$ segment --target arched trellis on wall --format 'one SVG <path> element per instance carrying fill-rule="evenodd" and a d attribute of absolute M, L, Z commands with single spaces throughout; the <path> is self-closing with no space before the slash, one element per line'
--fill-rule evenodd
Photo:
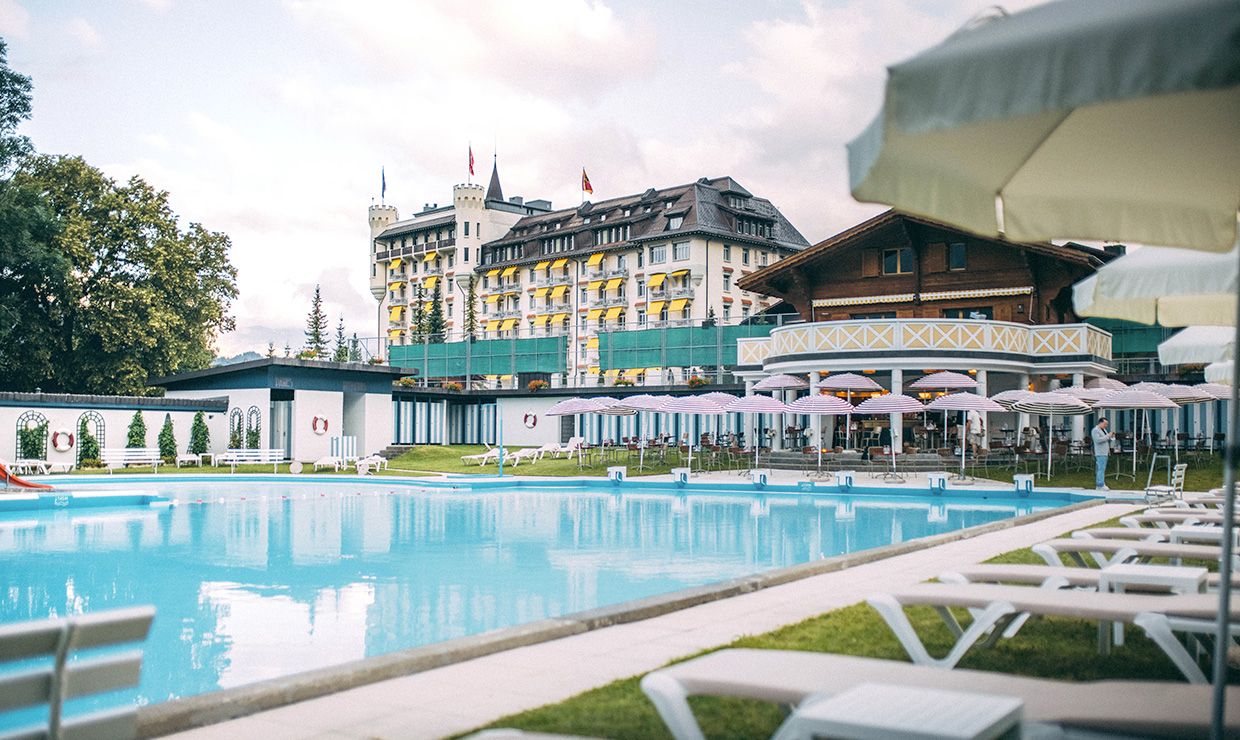
<path fill-rule="evenodd" d="M 25 412 L 18 417 L 16 424 L 16 441 L 15 458 L 47 460 L 48 430 L 48 418 L 40 412 L 31 410 Z M 30 439 L 31 434 L 38 435 L 38 439 L 30 440 L 26 446 L 30 449 L 23 449 L 23 439 Z"/>
<path fill-rule="evenodd" d="M 246 414 L 245 445 L 246 449 L 258 449 L 262 447 L 261 440 L 261 412 L 257 406 L 250 406 Z"/>
<path fill-rule="evenodd" d="M 244 416 L 242 410 L 235 406 L 229 413 L 229 435 L 228 448 L 233 449 L 244 448 Z"/>
<path fill-rule="evenodd" d="M 76 439 L 75 450 L 76 465 L 81 468 L 83 446 L 81 438 L 81 430 L 84 423 L 96 441 L 99 448 L 106 447 L 105 433 L 106 429 L 104 418 L 98 411 L 88 410 L 80 415 L 73 431 Z"/>

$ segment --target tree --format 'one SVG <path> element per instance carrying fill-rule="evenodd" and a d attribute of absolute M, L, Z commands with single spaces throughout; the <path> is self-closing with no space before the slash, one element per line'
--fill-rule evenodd
<path fill-rule="evenodd" d="M 423 287 L 419 284 L 415 290 L 414 299 L 414 308 L 412 312 L 410 331 L 411 343 L 416 344 L 422 342 L 426 332 L 426 326 L 427 322 L 424 304 L 424 297 L 425 295 Z"/>
<path fill-rule="evenodd" d="M 135 413 L 128 428 L 126 448 L 146 448 L 146 427 L 141 410 L 135 412 Z"/>
<path fill-rule="evenodd" d="M 328 321 L 322 307 L 320 287 L 317 283 L 312 299 L 311 308 L 307 316 L 305 335 L 305 351 L 312 353 L 315 357 L 321 357 L 325 355 L 327 346 L 327 335 Z"/>
<path fill-rule="evenodd" d="M 704 328 L 711 328 L 717 326 L 717 319 L 713 307 L 708 307 L 707 315 L 701 326 Z"/>
<path fill-rule="evenodd" d="M 19 124 L 31 116 L 31 79 L 9 68 L 7 60 L 7 43 L 0 38 L 0 170 L 7 172 L 14 161 L 20 156 L 30 151 L 30 144 L 28 139 L 15 133 Z"/>
<path fill-rule="evenodd" d="M 290 344 L 286 342 L 284 349 L 284 357 L 289 358 L 291 355 L 291 349 Z"/>
<path fill-rule="evenodd" d="M 341 314 L 336 330 L 334 351 L 332 360 L 336 362 L 347 362 L 349 358 L 349 349 L 346 338 L 343 317 Z"/>
<path fill-rule="evenodd" d="M 275 357 L 276 352 L 274 342 L 269 341 L 267 348 L 266 355 L 267 358 L 271 358 Z"/>
<path fill-rule="evenodd" d="M 177 445 L 173 426 L 170 413 L 166 413 L 164 421 L 157 438 L 157 442 L 160 456 L 164 461 L 169 463 L 175 460 L 177 453 Z"/>
<path fill-rule="evenodd" d="M 350 341 L 348 357 L 348 362 L 362 362 L 362 357 L 360 343 L 357 334 L 354 333 Z"/>
<path fill-rule="evenodd" d="M 464 332 L 466 340 L 471 341 L 475 339 L 478 332 L 478 323 L 476 309 L 476 287 L 474 275 L 469 275 L 464 314 Z"/>
<path fill-rule="evenodd" d="M 443 343 L 445 339 L 446 326 L 442 306 L 442 293 L 439 280 L 437 280 L 431 298 L 431 305 L 426 317 L 426 334 L 430 343 Z"/>
<path fill-rule="evenodd" d="M 80 464 L 93 467 L 100 462 L 100 447 L 98 439 L 92 434 L 86 419 L 82 419 L 79 424 L 77 444 Z"/>
<path fill-rule="evenodd" d="M 235 269 L 228 260 L 229 238 L 193 222 L 182 229 L 164 191 L 158 191 L 137 176 L 119 184 L 79 157 L 35 155 L 22 156 L 11 178 L 0 182 L 0 355 L 0 390 L 39 387 L 53 391 L 147 394 L 149 377 L 208 367 L 214 356 L 215 336 L 234 327 L 227 309 L 237 294 Z"/>
<path fill-rule="evenodd" d="M 192 454 L 200 455 L 209 451 L 210 445 L 209 430 L 205 422 L 204 413 L 201 411 L 197 411 L 192 421 L 190 432 L 190 439 L 188 451 Z"/>

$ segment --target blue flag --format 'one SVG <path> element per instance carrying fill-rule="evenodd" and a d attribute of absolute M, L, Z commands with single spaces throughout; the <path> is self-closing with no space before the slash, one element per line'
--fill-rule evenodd
<path fill-rule="evenodd" d="M 385 169 L 381 167 L 381 200 L 385 197 L 386 191 L 386 186 Z"/>

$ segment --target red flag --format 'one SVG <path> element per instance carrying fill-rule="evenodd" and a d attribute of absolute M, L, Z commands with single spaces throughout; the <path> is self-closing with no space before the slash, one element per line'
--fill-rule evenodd
<path fill-rule="evenodd" d="M 472 153 L 472 146 L 469 147 L 468 159 L 469 173 L 471 176 L 475 175 L 474 166 L 474 157 Z"/>
<path fill-rule="evenodd" d="M 593 190 L 590 181 L 586 172 L 584 168 L 582 169 L 581 184 L 581 188 L 583 192 L 587 192 L 593 195 Z"/>

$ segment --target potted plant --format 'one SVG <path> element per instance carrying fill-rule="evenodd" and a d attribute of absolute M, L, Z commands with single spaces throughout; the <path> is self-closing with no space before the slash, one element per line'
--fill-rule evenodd
<path fill-rule="evenodd" d="M 416 383 L 415 379 L 411 377 L 403 377 L 398 379 L 397 383 L 402 387 L 407 388 L 415 387 Z"/>
<path fill-rule="evenodd" d="M 635 384 L 631 379 L 623 377 L 618 377 L 614 382 L 614 386 L 619 387 L 632 386 Z"/>
<path fill-rule="evenodd" d="M 528 391 L 535 392 L 549 387 L 549 383 L 545 380 L 537 379 L 529 382 L 527 385 Z"/>
<path fill-rule="evenodd" d="M 461 391 L 463 387 L 461 383 L 454 381 L 448 381 L 442 384 L 442 389 L 448 391 L 457 392 Z"/>
<path fill-rule="evenodd" d="M 687 386 L 691 388 L 699 388 L 710 384 L 709 378 L 693 375 L 687 381 Z"/>

